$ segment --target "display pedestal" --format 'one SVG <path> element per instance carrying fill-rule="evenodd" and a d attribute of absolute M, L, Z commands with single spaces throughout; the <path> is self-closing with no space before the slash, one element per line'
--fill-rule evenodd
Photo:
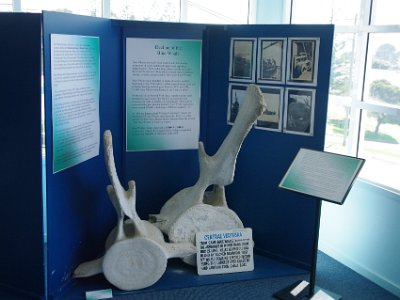
<path fill-rule="evenodd" d="M 320 220 L 322 201 L 318 199 L 315 200 L 318 201 L 316 213 L 316 226 L 313 251 L 313 255 L 312 266 L 310 274 L 310 282 L 304 281 L 298 281 L 291 285 L 281 290 L 274 294 L 275 299 L 285 300 L 306 299 L 312 299 L 321 289 L 323 293 L 319 295 L 325 295 L 318 299 L 332 299 L 339 300 L 343 297 L 334 293 L 321 288 L 315 285 L 317 264 L 318 246 Z"/>
<path fill-rule="evenodd" d="M 314 197 L 317 202 L 317 207 L 315 217 L 313 253 L 310 277 L 310 282 L 302 281 L 297 282 L 281 290 L 274 294 L 275 298 L 283 300 L 298 299 L 313 299 L 317 300 L 332 299 L 342 299 L 342 297 L 331 292 L 315 287 L 320 221 L 321 213 L 322 199 L 338 204 L 343 204 L 351 188 L 354 181 L 361 169 L 365 161 L 361 159 L 348 156 L 305 149 L 300 150 L 280 183 L 279 187 Z"/>

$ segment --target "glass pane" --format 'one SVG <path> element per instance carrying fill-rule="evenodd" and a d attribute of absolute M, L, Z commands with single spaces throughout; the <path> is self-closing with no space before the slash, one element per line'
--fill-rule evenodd
<path fill-rule="evenodd" d="M 330 94 L 340 96 L 342 96 L 342 100 L 347 100 L 345 101 L 352 102 L 350 97 L 353 86 L 353 81 L 355 78 L 355 63 L 356 59 L 355 46 L 355 34 L 336 34 L 334 38 L 334 44 L 332 57 L 332 61 L 330 83 Z"/>
<path fill-rule="evenodd" d="M 368 112 L 364 111 L 362 119 L 362 134 L 360 140 L 359 157 L 366 158 L 366 163 L 360 175 L 363 178 L 400 191 L 399 169 L 400 171 L 400 115 L 391 115 L 373 112 Z"/>
<path fill-rule="evenodd" d="M 349 135 L 350 111 L 350 107 L 344 106 L 345 105 L 336 104 L 333 98 L 338 96 L 330 95 L 328 111 L 328 118 L 326 130 L 325 141 L 325 151 L 332 152 L 342 154 L 347 154 Z"/>
<path fill-rule="evenodd" d="M 374 25 L 399 25 L 400 23 L 399 15 L 400 5 L 400 0 L 374 0 L 373 3 L 374 3 L 372 15 L 372 19 L 371 24 Z"/>
<path fill-rule="evenodd" d="M 348 25 L 355 25 L 359 22 L 361 0 L 323 0 L 325 1 L 317 0 L 293 0 L 292 15 L 292 24 L 325 24 Z"/>
<path fill-rule="evenodd" d="M 364 101 L 394 107 L 400 108 L 400 33 L 373 33 L 375 34 L 370 34 L 368 52 L 368 56 L 366 72 L 364 95 Z"/>
<path fill-rule="evenodd" d="M 195 23 L 234 24 L 247 24 L 248 18 L 248 0 L 217 0 L 219 1 L 211 0 L 191 0 L 193 1 L 182 0 L 182 21 L 186 22 Z"/>
<path fill-rule="evenodd" d="M 180 4 L 179 0 L 169 0 L 165 1 L 159 0 L 111 0 L 110 3 L 111 18 L 118 19 L 133 20 L 156 21 L 175 22 L 179 22 L 180 8 Z"/>
<path fill-rule="evenodd" d="M 0 12 L 12 12 L 13 10 L 12 0 L 0 0 Z"/>
<path fill-rule="evenodd" d="M 101 17 L 102 13 L 102 0 L 60 0 L 56 1 L 44 0 L 21 0 L 21 10 L 24 12 L 40 12 L 43 10 L 55 11 L 62 12 L 78 14 L 82 15 L 95 16 Z"/>

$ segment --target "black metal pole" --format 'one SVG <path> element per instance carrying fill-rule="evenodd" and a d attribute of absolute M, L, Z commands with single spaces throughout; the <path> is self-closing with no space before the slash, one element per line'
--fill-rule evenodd
<path fill-rule="evenodd" d="M 316 276 L 317 262 L 318 248 L 319 234 L 320 224 L 321 212 L 322 200 L 320 199 L 316 199 L 317 203 L 316 214 L 315 222 L 316 221 L 314 236 L 313 253 L 312 263 L 311 268 L 310 277 L 309 293 L 308 295 L 310 299 L 314 294 L 315 292 L 315 284 Z"/>

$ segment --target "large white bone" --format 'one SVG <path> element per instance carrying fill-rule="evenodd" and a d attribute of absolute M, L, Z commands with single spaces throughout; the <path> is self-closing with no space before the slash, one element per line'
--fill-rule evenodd
<path fill-rule="evenodd" d="M 113 152 L 112 137 L 111 132 L 107 130 L 104 133 L 104 143 L 106 167 L 112 184 L 107 187 L 108 194 L 117 212 L 119 219 L 116 229 L 115 238 L 116 241 L 135 237 L 143 237 L 151 239 L 160 245 L 165 250 L 167 258 L 178 257 L 182 257 L 193 253 L 197 250 L 189 243 L 171 244 L 165 242 L 162 232 L 157 227 L 145 220 L 141 220 L 136 211 L 136 191 L 135 182 L 131 180 L 128 184 L 129 186 L 128 191 L 125 191 L 119 180 L 115 165 Z M 128 220 L 124 222 L 124 214 L 128 216 Z M 132 235 L 128 235 L 130 231 Z"/>
<path fill-rule="evenodd" d="M 74 277 L 88 277 L 103 272 L 108 281 L 117 287 L 124 290 L 135 290 L 144 288 L 156 283 L 164 273 L 167 265 L 167 259 L 175 257 L 182 258 L 193 254 L 197 251 L 193 244 L 188 242 L 176 243 L 166 243 L 162 233 L 157 227 L 145 220 L 141 220 L 136 211 L 136 190 L 134 181 L 129 181 L 129 187 L 126 192 L 122 186 L 118 178 L 113 155 L 112 137 L 110 131 L 104 132 L 104 143 L 106 166 L 112 185 L 107 186 L 107 191 L 118 217 L 117 225 L 110 233 L 106 241 L 106 253 L 104 257 L 80 264 L 74 272 Z M 125 214 L 130 219 L 124 220 Z"/>
<path fill-rule="evenodd" d="M 166 202 L 158 215 L 152 215 L 151 220 L 155 222 L 162 230 L 167 233 L 169 228 L 178 216 L 192 206 L 203 203 L 205 190 L 211 185 L 215 185 L 220 186 L 216 189 L 223 189 L 223 186 L 228 185 L 233 181 L 237 156 L 244 139 L 250 130 L 257 118 L 262 114 L 266 107 L 261 91 L 256 85 L 248 85 L 246 99 L 240 108 L 234 124 L 227 136 L 218 150 L 213 156 L 206 155 L 202 141 L 199 144 L 199 153 L 200 175 L 195 185 L 181 190 Z"/>
<path fill-rule="evenodd" d="M 239 228 L 244 226 L 238 216 L 228 208 L 225 197 L 224 186 L 230 184 L 233 180 L 237 155 L 244 139 L 255 121 L 265 109 L 265 105 L 261 92 L 257 86 L 249 85 L 247 92 L 247 98 L 242 106 L 231 130 L 214 156 L 207 155 L 201 142 L 199 146 L 200 175 L 198 180 L 194 186 L 183 189 L 166 202 L 159 214 L 152 217 L 153 224 L 140 219 L 136 211 L 136 193 L 134 180 L 129 182 L 127 192 L 122 186 L 118 178 L 114 160 L 111 131 L 104 132 L 104 145 L 107 170 L 112 184 L 107 187 L 107 191 L 117 213 L 118 219 L 117 225 L 111 232 L 106 242 L 106 253 L 104 257 L 80 264 L 74 273 L 74 277 L 86 277 L 103 272 L 107 280 L 122 290 L 134 290 L 147 287 L 155 283 L 165 271 L 167 259 L 173 257 L 180 257 L 190 264 L 195 264 L 194 255 L 196 251 L 194 244 L 195 232 L 207 230 Z M 166 233 L 172 243 L 166 243 L 161 232 L 158 227 Z M 209 185 L 214 185 L 213 191 L 205 191 Z M 124 220 L 125 214 L 130 219 Z"/>
<path fill-rule="evenodd" d="M 243 225 L 238 216 L 231 210 L 227 206 L 224 190 L 224 186 L 232 183 L 234 176 L 237 156 L 244 139 L 252 127 L 257 118 L 261 115 L 266 108 L 266 105 L 260 90 L 256 85 L 248 85 L 246 98 L 240 109 L 233 126 L 216 153 L 212 156 L 207 155 L 202 142 L 199 143 L 199 153 L 200 175 L 195 185 L 185 188 L 177 193 L 165 203 L 161 209 L 159 214 L 150 216 L 150 221 L 155 223 L 155 225 L 168 235 L 169 239 L 174 242 L 183 241 L 193 242 L 195 231 L 241 228 Z M 205 192 L 210 185 L 214 185 L 212 192 Z M 190 262 L 195 262 L 192 256 Z M 206 207 L 211 205 L 211 209 Z M 210 214 L 214 214 L 212 218 Z"/>

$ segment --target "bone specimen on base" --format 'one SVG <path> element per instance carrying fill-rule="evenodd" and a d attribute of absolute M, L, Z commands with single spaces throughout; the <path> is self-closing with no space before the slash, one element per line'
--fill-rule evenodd
<path fill-rule="evenodd" d="M 241 106 L 233 126 L 216 153 L 212 156 L 207 155 L 202 142 L 199 143 L 199 153 L 200 175 L 195 185 L 186 188 L 178 192 L 164 204 L 159 214 L 150 216 L 150 221 L 152 222 L 166 234 L 171 242 L 190 242 L 194 244 L 195 238 L 195 233 L 199 231 L 206 231 L 230 229 L 243 228 L 243 224 L 235 212 L 228 208 L 225 197 L 224 186 L 232 183 L 233 181 L 237 156 L 244 139 L 250 130 L 256 120 L 266 109 L 266 105 L 260 90 L 256 85 L 249 85 L 247 89 L 246 99 Z M 183 258 L 187 264 L 196 265 L 196 260 L 195 255 Z M 213 185 L 212 191 L 206 191 L 207 187 Z"/>
<path fill-rule="evenodd" d="M 135 290 L 145 288 L 152 285 L 160 279 L 166 269 L 168 259 L 174 257 L 182 258 L 187 264 L 196 265 L 195 233 L 199 231 L 204 231 L 243 228 L 243 224 L 235 212 L 228 208 L 225 196 L 224 186 L 232 183 L 235 170 L 236 159 L 243 141 L 255 121 L 265 111 L 265 103 L 260 89 L 254 85 L 249 85 L 246 98 L 240 109 L 234 124 L 227 136 L 214 156 L 208 156 L 204 149 L 203 143 L 199 142 L 199 152 L 200 174 L 196 184 L 180 191 L 165 203 L 159 214 L 150 216 L 150 222 L 140 219 L 136 211 L 136 190 L 134 181 L 128 181 L 128 190 L 124 189 L 119 181 L 114 161 L 111 131 L 104 132 L 104 148 L 106 165 L 111 184 L 107 188 L 108 195 L 116 211 L 118 218 L 117 226 L 110 232 L 105 244 L 105 255 L 100 258 L 80 264 L 74 272 L 74 277 L 88 277 L 102 272 L 109 282 L 123 290 Z M 165 242 L 163 232 L 168 235 L 169 243 Z M 214 186 L 210 192 L 205 190 L 210 186 Z"/>
<path fill-rule="evenodd" d="M 195 246 L 191 243 L 186 242 L 178 243 L 169 243 L 165 242 L 162 232 L 155 226 L 149 222 L 140 219 L 136 211 L 136 190 L 134 181 L 129 181 L 127 192 L 122 186 L 118 178 L 114 161 L 111 132 L 107 130 L 104 134 L 104 142 L 106 166 L 112 185 L 107 186 L 107 191 L 110 199 L 117 213 L 118 219 L 117 225 L 110 233 L 106 241 L 106 252 L 104 256 L 98 259 L 80 264 L 74 271 L 74 277 L 88 277 L 102 272 L 108 281 L 117 287 L 123 290 L 135 290 L 145 288 L 152 285 L 159 280 L 166 270 L 167 262 L 168 258 L 178 257 L 182 258 L 189 255 L 193 255 L 196 251 Z M 127 216 L 128 220 L 123 220 Z"/>

